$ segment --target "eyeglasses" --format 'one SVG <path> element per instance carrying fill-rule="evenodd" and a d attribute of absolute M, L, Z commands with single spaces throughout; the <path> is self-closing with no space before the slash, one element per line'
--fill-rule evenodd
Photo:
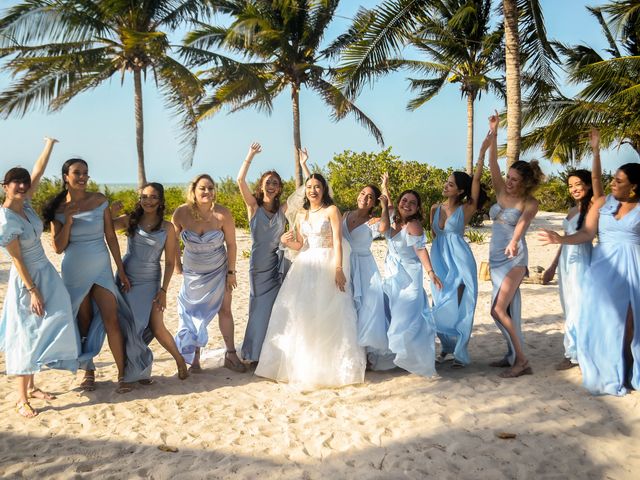
<path fill-rule="evenodd" d="M 157 195 L 141 195 L 140 198 L 140 200 L 151 200 L 156 201 L 160 199 L 161 198 Z"/>

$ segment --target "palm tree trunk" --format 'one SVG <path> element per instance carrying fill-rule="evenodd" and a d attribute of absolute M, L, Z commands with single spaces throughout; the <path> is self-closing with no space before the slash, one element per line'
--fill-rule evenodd
<path fill-rule="evenodd" d="M 505 37 L 505 47 L 507 110 L 507 167 L 519 160 L 521 140 L 521 95 L 520 82 L 521 78 L 520 68 L 518 24 L 518 13 L 516 0 L 503 0 Z"/>
<path fill-rule="evenodd" d="M 299 85 L 291 84 L 291 92 L 293 116 L 293 132 L 295 172 L 294 176 L 296 188 L 302 186 L 302 173 L 299 160 L 299 151 L 301 147 L 300 122 L 299 99 Z"/>
<path fill-rule="evenodd" d="M 468 93 L 467 98 L 467 141 L 466 164 L 466 171 L 469 175 L 473 175 L 473 143 L 474 125 L 474 95 Z"/>
<path fill-rule="evenodd" d="M 135 114 L 136 142 L 138 161 L 138 187 L 140 188 L 147 183 L 144 159 L 144 131 L 143 112 L 142 89 L 141 73 L 139 69 L 134 69 L 134 92 Z"/>

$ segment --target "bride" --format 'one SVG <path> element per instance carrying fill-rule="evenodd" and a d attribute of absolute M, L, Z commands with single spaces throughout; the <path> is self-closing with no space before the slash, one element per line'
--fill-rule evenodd
<path fill-rule="evenodd" d="M 300 252 L 287 275 L 274 305 L 255 375 L 293 384 L 304 389 L 319 387 L 333 387 L 364 382 L 365 364 L 364 350 L 357 343 L 357 317 L 346 275 L 343 269 L 343 257 L 340 213 L 330 196 L 326 180 L 320 174 L 314 173 L 306 181 L 303 209 L 297 214 L 293 230 L 285 233 L 280 240 L 285 246 Z"/>

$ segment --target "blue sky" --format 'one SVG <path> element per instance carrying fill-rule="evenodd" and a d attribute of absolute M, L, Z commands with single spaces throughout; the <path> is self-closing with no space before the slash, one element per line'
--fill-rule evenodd
<path fill-rule="evenodd" d="M 114 77 L 111 81 L 74 99 L 60 113 L 50 114 L 31 112 L 19 119 L 1 120 L 0 137 L 0 172 L 19 164 L 30 167 L 40 151 L 44 135 L 56 136 L 60 141 L 54 150 L 47 176 L 59 176 L 62 163 L 68 158 L 78 155 L 88 161 L 92 178 L 99 183 L 136 183 L 136 163 L 132 82 L 128 77 L 121 86 L 120 77 Z M 207 172 L 216 177 L 235 176 L 251 141 L 260 141 L 264 152 L 255 159 L 248 178 L 256 178 L 261 170 L 275 168 L 287 178 L 293 174 L 291 109 L 289 96 L 286 92 L 277 99 L 271 117 L 252 109 L 228 115 L 224 112 L 201 124 L 198 145 L 193 165 L 188 171 L 181 167 L 175 120 L 164 107 L 150 75 L 144 87 L 145 149 L 148 180 L 168 183 L 185 182 L 201 172 Z M 418 111 L 408 112 L 405 107 L 412 94 L 407 89 L 406 74 L 399 73 L 379 80 L 374 86 L 363 91 L 356 103 L 381 127 L 387 145 L 404 160 L 415 160 L 443 167 L 463 168 L 465 163 L 466 133 L 466 106 L 455 85 L 449 86 Z M 375 151 L 381 149 L 363 127 L 349 118 L 337 123 L 331 121 L 329 111 L 314 93 L 303 91 L 301 95 L 301 119 L 302 143 L 309 148 L 311 162 L 324 165 L 337 153 L 347 149 L 355 151 Z M 585 11 L 585 5 L 597 5 L 605 2 L 580 0 L 541 0 L 549 36 L 566 43 L 584 42 L 600 48 L 605 46 L 596 21 Z M 476 148 L 486 131 L 485 120 L 493 109 L 502 105 L 490 95 L 484 95 L 476 104 Z M 625 162 L 638 160 L 634 152 L 625 146 L 619 150 L 606 152 L 603 156 L 604 169 L 613 169 Z M 343 0 L 337 15 L 351 18 L 359 6 L 371 7 L 380 2 Z M 330 40 L 348 28 L 349 20 L 337 17 L 330 26 L 326 38 Z M 10 83 L 9 76 L 0 73 L 0 89 L 5 89 Z M 0 0 L 0 10 L 15 4 L 15 0 Z M 541 158 L 544 171 L 551 171 L 557 168 Z M 502 132 L 499 138 L 503 143 L 506 133 Z"/>

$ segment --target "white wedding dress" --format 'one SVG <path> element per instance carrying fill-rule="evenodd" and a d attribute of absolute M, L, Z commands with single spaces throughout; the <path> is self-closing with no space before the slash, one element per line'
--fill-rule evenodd
<path fill-rule="evenodd" d="M 322 387 L 335 387 L 363 382 L 366 363 L 364 349 L 357 345 L 357 317 L 349 283 L 345 292 L 340 292 L 335 283 L 335 266 L 332 243 L 332 230 L 330 220 L 321 214 L 299 214 L 299 229 L 304 239 L 304 243 L 285 279 L 274 304 L 255 375 L 292 384 L 304 390 Z M 345 270 L 345 277 L 349 279 L 349 273 Z"/>

